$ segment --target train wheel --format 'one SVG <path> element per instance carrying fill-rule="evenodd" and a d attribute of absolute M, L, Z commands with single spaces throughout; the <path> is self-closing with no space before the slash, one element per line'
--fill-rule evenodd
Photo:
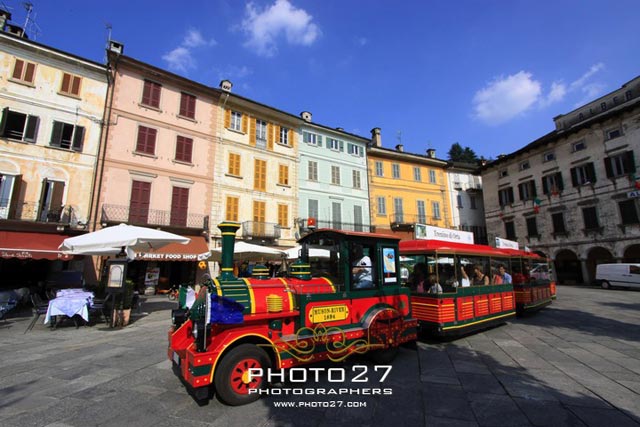
<path fill-rule="evenodd" d="M 250 403 L 256 400 L 261 396 L 257 393 L 250 393 L 249 389 L 260 389 L 266 387 L 266 382 L 263 377 L 254 377 L 249 375 L 249 369 L 261 368 L 266 376 L 266 371 L 271 365 L 269 358 L 266 352 L 260 348 L 252 344 L 243 344 L 231 350 L 228 354 L 224 356 L 218 368 L 214 381 L 218 398 L 225 403 L 229 405 L 236 406 Z"/>
<path fill-rule="evenodd" d="M 376 350 L 369 352 L 369 356 L 372 361 L 377 364 L 387 364 L 392 362 L 395 358 L 398 352 L 398 347 L 394 346 L 383 350 Z"/>

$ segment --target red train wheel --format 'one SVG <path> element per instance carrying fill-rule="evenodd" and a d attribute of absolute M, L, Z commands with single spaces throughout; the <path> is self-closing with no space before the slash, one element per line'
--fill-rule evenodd
<path fill-rule="evenodd" d="M 266 382 L 263 377 L 251 376 L 249 369 L 254 369 L 261 368 L 266 375 L 266 371 L 270 366 L 270 361 L 266 352 L 260 348 L 252 344 L 242 344 L 232 350 L 224 356 L 217 370 L 214 381 L 218 398 L 225 403 L 235 406 L 249 403 L 257 400 L 260 396 L 257 392 L 250 393 L 250 389 L 257 390 L 266 387 Z"/>

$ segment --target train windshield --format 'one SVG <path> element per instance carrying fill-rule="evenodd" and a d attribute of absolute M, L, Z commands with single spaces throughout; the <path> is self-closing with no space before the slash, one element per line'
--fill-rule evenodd
<path fill-rule="evenodd" d="M 310 265 L 310 270 L 312 277 L 326 277 L 335 285 L 344 285 L 344 268 L 340 260 L 340 242 L 330 238 L 320 238 L 316 240 L 310 239 L 302 245 L 302 258 L 307 260 Z"/>

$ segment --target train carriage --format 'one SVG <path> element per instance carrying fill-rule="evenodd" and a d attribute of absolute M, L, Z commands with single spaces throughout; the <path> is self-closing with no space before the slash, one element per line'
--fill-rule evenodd
<path fill-rule="evenodd" d="M 538 310 L 552 303 L 556 296 L 556 284 L 551 263 L 545 258 L 540 256 L 536 253 L 514 249 L 499 249 L 510 257 L 510 264 L 512 273 L 517 313 L 522 314 Z"/>
<path fill-rule="evenodd" d="M 502 264 L 508 269 L 510 260 L 509 255 L 495 248 L 483 245 L 458 243 L 431 239 L 421 240 L 401 241 L 400 246 L 402 268 L 408 271 L 404 276 L 411 291 L 411 303 L 414 317 L 418 319 L 421 329 L 436 336 L 456 336 L 503 323 L 516 315 L 515 302 L 512 283 L 503 283 L 497 276 L 497 271 Z M 442 289 L 442 293 L 431 293 L 426 290 L 418 290 L 412 283 L 416 268 L 426 266 L 427 274 L 433 277 Z M 477 280 L 488 285 L 472 286 L 472 274 L 476 268 L 481 272 Z"/>
<path fill-rule="evenodd" d="M 172 313 L 173 324 L 169 331 L 168 357 L 173 361 L 175 372 L 199 400 L 208 398 L 212 387 L 220 400 L 231 405 L 248 403 L 260 397 L 256 391 L 266 387 L 266 372 L 271 369 L 279 370 L 325 360 L 340 361 L 355 353 L 368 353 L 378 362 L 388 362 L 393 358 L 400 344 L 417 339 L 417 321 L 412 317 L 408 289 L 401 287 L 399 275 L 398 238 L 385 235 L 329 230 L 318 230 L 301 239 L 301 257 L 291 267 L 289 276 L 280 278 L 236 278 L 233 273 L 233 249 L 238 223 L 219 224 L 223 239 L 221 275 L 201 290 L 192 306 L 187 308 L 184 292 L 180 295 L 180 308 Z M 318 263 L 309 263 L 309 249 L 325 249 L 330 257 Z"/>

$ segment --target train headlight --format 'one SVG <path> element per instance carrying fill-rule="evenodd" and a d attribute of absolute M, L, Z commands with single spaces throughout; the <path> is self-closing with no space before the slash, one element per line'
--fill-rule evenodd
<path fill-rule="evenodd" d="M 193 337 L 197 340 L 198 336 L 198 329 L 197 325 L 193 328 L 192 333 Z"/>

